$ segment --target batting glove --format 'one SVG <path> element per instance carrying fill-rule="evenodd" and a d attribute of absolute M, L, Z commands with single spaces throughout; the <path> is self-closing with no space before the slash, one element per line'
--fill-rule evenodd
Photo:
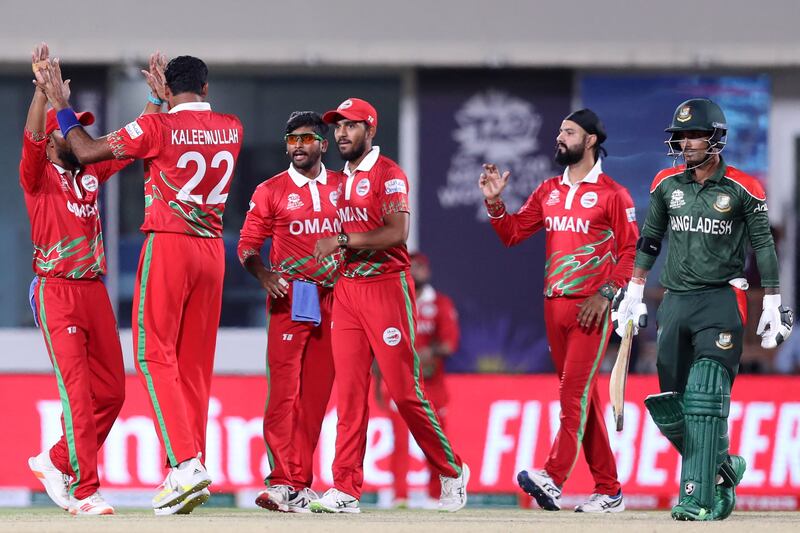
<path fill-rule="evenodd" d="M 762 312 L 757 329 L 757 334 L 762 337 L 761 344 L 762 347 L 768 349 L 774 348 L 786 340 L 792 332 L 793 324 L 793 311 L 787 307 L 781 305 L 781 296 L 777 294 L 768 294 L 763 297 Z"/>
<path fill-rule="evenodd" d="M 632 335 L 638 334 L 639 328 L 647 326 L 647 306 L 642 302 L 643 296 L 644 285 L 632 281 L 628 284 L 627 289 L 620 289 L 612 307 L 612 311 L 611 316 L 616 333 L 621 337 L 624 337 L 627 322 L 632 319 L 633 325 Z"/>

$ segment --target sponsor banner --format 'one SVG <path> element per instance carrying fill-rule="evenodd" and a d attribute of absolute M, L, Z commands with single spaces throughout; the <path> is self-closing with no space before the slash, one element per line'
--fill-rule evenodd
<path fill-rule="evenodd" d="M 448 70 L 425 70 L 419 73 L 420 171 L 418 202 L 419 246 L 430 258 L 436 288 L 452 297 L 460 315 L 462 342 L 458 353 L 448 361 L 448 369 L 461 372 L 547 372 L 553 369 L 548 353 L 542 316 L 543 266 L 546 262 L 543 231 L 513 249 L 505 249 L 490 226 L 478 181 L 484 163 L 495 163 L 501 171 L 511 171 L 511 177 L 503 195 L 508 211 L 515 213 L 541 182 L 562 172 L 553 161 L 555 142 L 562 119 L 569 113 L 572 93 L 572 73 L 561 70 Z"/>
<path fill-rule="evenodd" d="M 520 469 L 539 468 L 543 464 L 558 427 L 558 380 L 552 375 L 452 375 L 448 379 L 452 399 L 445 423 L 454 448 L 472 468 L 470 491 L 477 493 L 517 493 L 515 475 Z M 749 467 L 737 493 L 749 508 L 796 509 L 800 485 L 800 396 L 791 378 L 741 376 L 735 383 L 729 421 L 732 452 L 743 456 Z M 262 418 L 267 389 L 263 376 L 219 376 L 214 379 L 209 414 L 206 462 L 217 492 L 238 492 L 260 486 L 268 471 L 268 461 L 262 438 Z M 645 395 L 659 391 L 655 377 L 630 376 L 623 432 L 608 431 L 625 495 L 642 507 L 667 507 L 678 492 L 679 458 L 651 421 L 642 404 Z M 0 419 L 7 431 L 2 443 L 2 455 L 6 460 L 0 472 L 0 489 L 42 489 L 27 467 L 27 458 L 56 441 L 61 434 L 60 407 L 54 378 L 41 375 L 0 375 L 0 394 L 4 407 Z M 164 478 L 164 457 L 152 423 L 147 395 L 136 377 L 127 378 L 126 403 L 99 456 L 102 487 L 117 490 L 154 489 Z M 389 415 L 372 406 L 364 471 L 366 492 L 388 488 L 393 480 L 389 462 L 394 440 Z M 330 465 L 333 459 L 337 416 L 333 400 L 324 422 L 315 461 L 316 489 L 324 489 L 332 485 Z M 592 493 L 594 487 L 583 455 L 565 486 L 565 497 Z M 425 487 L 429 476 L 421 451 L 412 443 L 408 482 L 413 489 Z M 607 392 L 607 376 L 602 376 L 598 384 L 605 406 L 606 426 L 614 427 Z"/>

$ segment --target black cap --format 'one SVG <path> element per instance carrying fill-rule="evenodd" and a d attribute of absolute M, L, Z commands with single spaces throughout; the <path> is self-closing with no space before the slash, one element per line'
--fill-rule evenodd
<path fill-rule="evenodd" d="M 608 138 L 603 124 L 597 115 L 592 110 L 585 108 L 573 112 L 567 116 L 564 120 L 569 120 L 574 122 L 581 126 L 587 133 L 597 135 L 597 146 L 601 144 Z"/>

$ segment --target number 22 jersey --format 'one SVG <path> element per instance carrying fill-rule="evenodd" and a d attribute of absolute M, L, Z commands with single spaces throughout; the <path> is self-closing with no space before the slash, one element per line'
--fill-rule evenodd
<path fill-rule="evenodd" d="M 176 233 L 209 238 L 222 237 L 222 218 L 234 169 L 242 144 L 243 128 L 239 119 L 234 115 L 213 112 L 207 102 L 190 102 L 175 106 L 167 113 L 143 115 L 119 130 L 107 135 L 107 141 L 116 159 L 145 159 L 145 215 L 140 231 Z"/>

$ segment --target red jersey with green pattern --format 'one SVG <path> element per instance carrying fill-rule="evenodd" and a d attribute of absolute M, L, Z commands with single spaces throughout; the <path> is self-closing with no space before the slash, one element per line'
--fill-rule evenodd
<path fill-rule="evenodd" d="M 223 214 L 236 161 L 240 151 L 243 135 L 242 125 L 237 116 L 213 112 L 207 102 L 193 102 L 176 105 L 168 113 L 143 115 L 119 130 L 107 135 L 107 141 L 117 159 L 145 159 L 145 217 L 140 231 L 176 233 L 209 238 L 222 237 Z"/>
<path fill-rule="evenodd" d="M 237 252 L 242 265 L 248 257 L 259 254 L 266 239 L 271 237 L 270 262 L 272 271 L 281 272 L 286 280 L 302 279 L 328 287 L 333 285 L 337 272 L 337 262 L 335 256 L 328 256 L 321 264 L 313 259 L 314 246 L 319 238 L 336 235 L 341 232 L 341 224 L 337 217 L 338 188 L 343 177 L 341 173 L 326 170 L 323 165 L 319 176 L 312 180 L 299 173 L 294 167 L 287 170 L 259 184 L 251 197 L 249 210 L 241 230 Z"/>
<path fill-rule="evenodd" d="M 577 184 L 571 184 L 567 168 L 564 175 L 545 180 L 533 193 L 516 214 L 507 214 L 501 202 L 488 207 L 492 225 L 506 247 L 516 245 L 543 227 L 546 231 L 546 255 L 544 293 L 547 297 L 571 296 L 586 297 L 596 292 L 603 283 L 609 282 L 618 288 L 626 285 L 632 275 L 636 244 L 639 234 L 633 202 L 627 190 L 603 172 L 599 159 L 587 176 Z"/>
<path fill-rule="evenodd" d="M 457 350 L 460 338 L 460 331 L 457 311 L 451 299 L 431 286 L 427 285 L 416 290 L 416 326 L 415 347 L 418 352 L 443 346 L 451 354 Z M 445 379 L 445 357 L 435 357 L 431 359 L 422 359 L 421 363 L 426 392 L 437 409 L 446 406 L 449 400 Z"/>
<path fill-rule="evenodd" d="M 408 196 L 408 179 L 400 167 L 393 160 L 381 155 L 379 146 L 374 146 L 353 173 L 349 173 L 345 165 L 344 180 L 339 200 L 338 213 L 342 226 L 342 231 L 346 233 L 366 232 L 384 226 L 383 217 L 398 212 L 410 212 Z M 409 270 L 410 262 L 407 248 L 405 244 L 384 250 L 346 250 L 342 275 L 352 278 L 373 276 Z"/>
<path fill-rule="evenodd" d="M 26 129 L 23 139 L 22 154 L 19 169 L 19 177 L 31 226 L 31 239 L 34 247 L 33 260 L 33 270 L 38 276 L 77 279 L 94 279 L 106 273 L 106 266 L 98 202 L 99 186 L 119 170 L 128 165 L 130 161 L 107 161 L 87 165 L 74 172 L 68 171 L 50 162 L 46 155 L 47 136 L 35 137 Z"/>

